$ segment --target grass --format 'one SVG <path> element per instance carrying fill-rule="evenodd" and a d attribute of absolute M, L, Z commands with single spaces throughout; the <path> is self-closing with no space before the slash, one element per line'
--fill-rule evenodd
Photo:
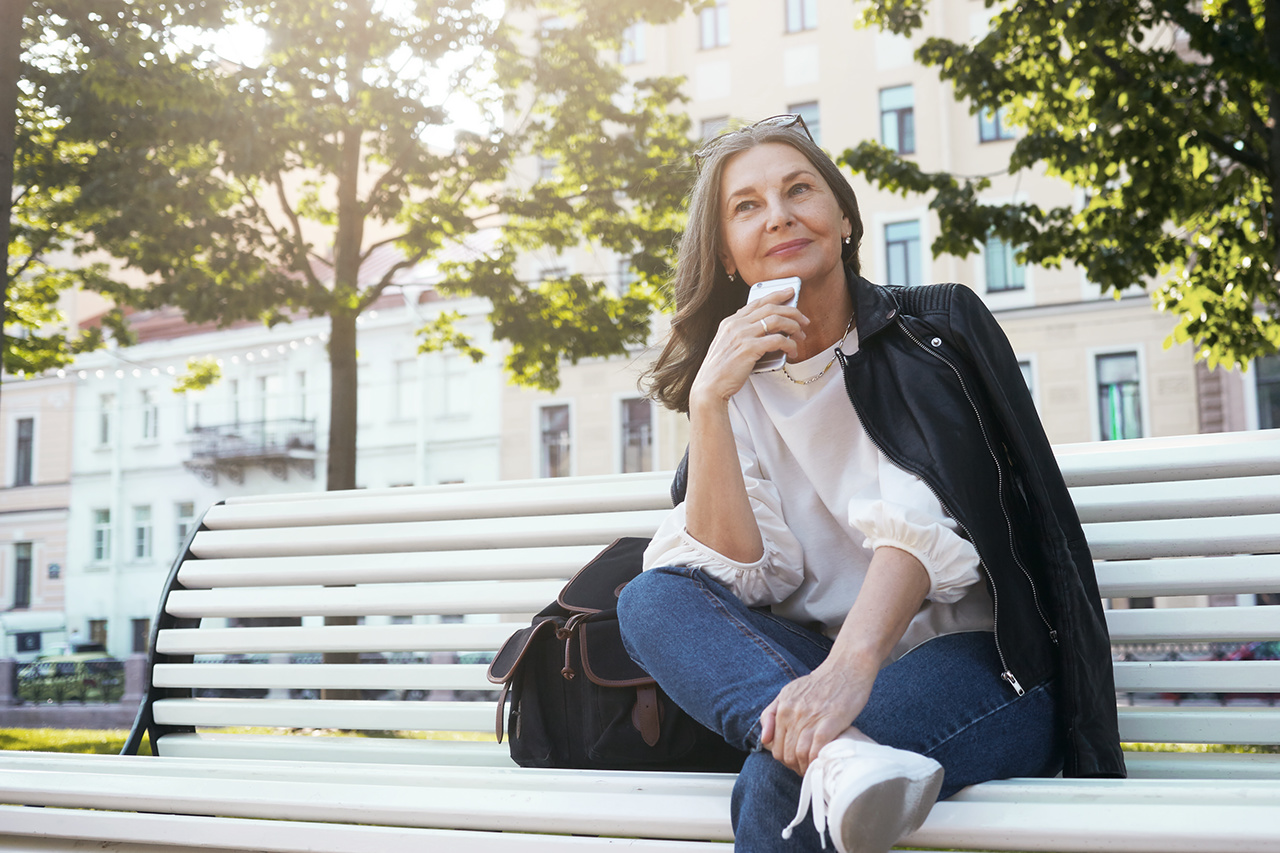
<path fill-rule="evenodd" d="M 7 750 L 79 753 L 118 754 L 129 736 L 127 730 L 103 730 L 40 728 L 36 729 L 0 729 L 0 749 Z M 222 731 L 256 734 L 280 734 L 285 733 L 319 735 L 467 741 L 490 741 L 493 735 L 479 732 L 368 731 L 362 732 L 323 730 L 297 730 L 251 727 L 241 727 Z M 150 744 L 144 739 L 140 754 L 150 754 Z"/>

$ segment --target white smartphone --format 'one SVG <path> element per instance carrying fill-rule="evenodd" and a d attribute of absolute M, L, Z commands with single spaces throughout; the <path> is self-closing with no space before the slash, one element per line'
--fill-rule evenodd
<path fill-rule="evenodd" d="M 793 307 L 796 306 L 802 279 L 796 276 L 782 278 L 763 281 L 750 286 L 747 303 L 749 304 L 771 293 L 790 288 L 793 292 L 792 297 L 783 304 Z M 785 353 L 779 350 L 765 354 L 754 366 L 753 372 L 764 372 L 780 369 L 785 363 Z"/>

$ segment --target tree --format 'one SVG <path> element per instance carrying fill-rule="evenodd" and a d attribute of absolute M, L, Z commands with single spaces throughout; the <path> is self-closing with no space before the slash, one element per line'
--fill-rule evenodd
<path fill-rule="evenodd" d="M 123 304 L 130 290 L 109 273 L 104 259 L 87 257 L 102 248 L 87 237 L 102 217 L 113 212 L 109 199 L 118 184 L 136 197 L 155 188 L 136 186 L 130 170 L 155 137 L 152 120 L 181 103 L 195 91 L 190 55 L 163 40 L 165 28 L 179 14 L 192 21 L 200 2 L 139 4 L 125 0 L 102 0 L 90 11 L 74 0 L 5 3 L 4 10 L 14 21 L 3 26 L 5 44 L 0 49 L 7 71 L 0 78 L 5 104 L 0 108 L 9 124 L 3 139 L 15 156 L 1 166 L 14 191 L 5 194 L 5 331 L 17 332 L 2 339 L 3 368 L 10 373 L 37 372 L 66 363 L 77 353 L 101 344 L 103 327 L 69 335 L 60 328 L 59 297 L 74 285 L 113 296 Z M 123 341 L 129 338 L 119 309 L 107 313 L 103 325 Z"/>
<path fill-rule="evenodd" d="M 933 253 L 967 256 L 991 233 L 1019 246 L 1027 263 L 1055 266 L 1069 260 L 1081 266 L 1092 282 L 1115 292 L 1156 279 L 1155 305 L 1176 315 L 1179 323 L 1167 343 L 1192 341 L 1208 364 L 1239 365 L 1280 348 L 1280 193 L 1280 0 L 1094 0 L 1021 0 L 1001 3 L 986 35 L 968 44 L 929 37 L 916 52 L 978 110 L 999 112 L 1020 130 L 1008 167 L 1010 174 L 1037 166 L 1083 190 L 1088 203 L 1081 210 L 1024 203 L 984 205 L 978 197 L 989 181 L 924 170 L 870 142 L 844 153 L 843 162 L 882 188 L 901 192 L 934 193 L 930 204 L 942 222 Z M 907 35 L 921 25 L 928 0 L 883 0 L 866 8 L 865 22 Z"/>
<path fill-rule="evenodd" d="M 686 122 L 663 114 L 676 89 L 671 81 L 643 81 L 631 88 L 611 62 L 624 27 L 641 14 L 651 21 L 674 17 L 684 6 L 675 0 L 637 0 L 608 4 L 587 0 L 561 5 L 558 25 L 537 34 L 537 51 L 521 50 L 521 35 L 484 0 L 419 0 L 415 2 L 213 0 L 165 9 L 166 20 L 152 22 L 166 45 L 182 45 L 185 23 L 197 26 L 200 40 L 228 22 L 255 23 L 268 39 L 260 61 L 191 63 L 180 97 L 156 98 L 151 80 L 128 65 L 92 61 L 96 99 L 87 113 L 66 102 L 61 139 L 95 145 L 92 198 L 82 191 L 78 205 L 91 240 L 148 277 L 150 286 L 123 294 L 139 305 L 179 305 L 191 321 L 229 323 L 254 316 L 275 324 L 298 314 L 330 318 L 331 395 L 328 488 L 354 488 L 357 397 L 355 320 L 403 271 L 487 225 L 502 225 L 504 239 L 496 256 L 458 270 L 446 287 L 489 297 L 496 337 L 511 344 L 510 366 L 517 381 L 553 387 L 558 359 L 618 353 L 648 337 L 648 317 L 658 297 L 652 279 L 673 238 L 672 211 L 688 177 L 665 168 L 689 147 Z M 609 248 L 647 259 L 638 281 L 621 292 L 578 276 L 555 282 L 525 283 L 513 272 L 518 249 L 536 245 L 576 245 L 584 235 Z M 559 161 L 558 179 L 529 189 L 506 182 L 511 163 L 531 150 Z M 488 110 L 494 126 L 448 137 L 450 100 L 460 96 Z M 395 246 L 399 259 L 371 281 L 361 273 L 371 253 Z M 429 330 L 427 345 L 470 345 L 445 323 Z"/>

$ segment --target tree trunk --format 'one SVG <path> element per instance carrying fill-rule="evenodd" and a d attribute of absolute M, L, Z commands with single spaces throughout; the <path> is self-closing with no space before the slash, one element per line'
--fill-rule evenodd
<path fill-rule="evenodd" d="M 331 311 L 331 327 L 329 343 L 330 379 L 330 421 L 328 441 L 327 482 L 326 489 L 331 490 L 355 489 L 356 485 L 357 414 L 358 394 L 356 332 L 356 312 L 343 308 Z"/>
<path fill-rule="evenodd" d="M 0 217 L 0 274 L 3 278 L 3 292 L 0 307 L 0 359 L 6 350 L 4 327 L 9 323 L 8 306 L 10 291 L 8 274 L 9 264 L 8 250 L 11 232 L 10 225 L 16 142 L 16 123 L 18 84 L 21 68 L 21 45 L 24 12 L 30 4 L 25 0 L 3 0 L 0 4 L 0 195 L 4 208 L 3 217 Z"/>

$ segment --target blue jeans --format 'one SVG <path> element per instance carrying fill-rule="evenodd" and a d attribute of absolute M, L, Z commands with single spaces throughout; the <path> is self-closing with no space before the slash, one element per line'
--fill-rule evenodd
<path fill-rule="evenodd" d="M 760 713 L 788 682 L 815 669 L 825 658 L 833 643 L 828 637 L 761 609 L 752 609 L 698 569 L 669 567 L 646 571 L 626 586 L 617 606 L 623 640 L 630 655 L 651 674 L 681 708 L 736 747 L 751 752 L 733 790 L 732 813 L 736 851 L 799 853 L 822 848 L 811 821 L 804 821 L 786 842 L 779 833 L 795 813 L 802 779 L 760 746 Z M 992 633 L 972 632 L 935 637 L 879 671 L 867 705 L 853 723 L 875 741 L 935 758 L 945 770 L 942 800 L 968 785 L 999 778 L 1057 775 L 1062 765 L 1062 746 L 1056 728 L 1052 682 L 1039 684 L 1019 698 L 1003 680 Z"/>

